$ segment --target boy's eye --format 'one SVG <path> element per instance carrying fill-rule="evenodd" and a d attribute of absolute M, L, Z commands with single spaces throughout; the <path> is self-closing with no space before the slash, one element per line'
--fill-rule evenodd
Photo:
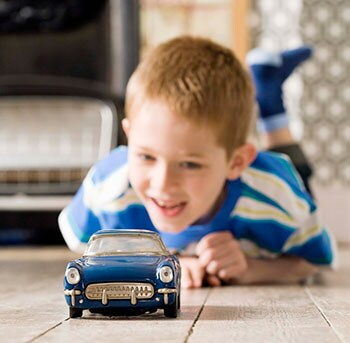
<path fill-rule="evenodd" d="M 181 166 L 187 169 L 197 169 L 201 168 L 201 165 L 195 162 L 185 161 L 180 164 Z"/>
<path fill-rule="evenodd" d="M 154 161 L 155 159 L 154 157 L 148 154 L 140 154 L 138 155 L 141 160 L 146 161 Z"/>

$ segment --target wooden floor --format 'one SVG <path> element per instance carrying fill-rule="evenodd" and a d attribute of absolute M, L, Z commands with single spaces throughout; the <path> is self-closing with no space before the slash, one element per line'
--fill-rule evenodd
<path fill-rule="evenodd" d="M 68 319 L 68 310 L 63 297 L 63 275 L 66 262 L 77 257 L 64 248 L 36 248 L 0 249 L 0 342 L 140 342 L 144 343 L 149 342 L 270 342 L 350 342 L 350 246 L 341 249 L 339 270 L 332 273 L 326 272 L 309 285 L 283 286 L 262 286 L 207 288 L 182 292 L 182 308 L 178 319 L 169 319 L 164 317 L 162 311 L 153 314 L 134 317 L 108 317 L 86 314 L 80 319 Z"/>

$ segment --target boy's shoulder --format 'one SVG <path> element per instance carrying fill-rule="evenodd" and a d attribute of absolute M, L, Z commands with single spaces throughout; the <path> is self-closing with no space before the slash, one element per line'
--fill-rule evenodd
<path fill-rule="evenodd" d="M 306 190 L 297 172 L 288 157 L 279 153 L 271 152 L 259 152 L 255 160 L 244 172 L 241 176 L 241 189 L 238 201 L 235 207 L 234 212 L 238 217 L 247 218 L 258 223 L 262 221 L 266 222 L 272 219 L 277 223 L 289 226 L 297 225 L 296 217 L 299 220 L 306 220 L 316 208 L 316 205 Z M 292 223 L 290 218 L 294 218 Z"/>
<path fill-rule="evenodd" d="M 82 188 L 84 191 L 84 201 L 94 205 L 98 204 L 99 208 L 105 207 L 116 199 L 122 200 L 125 196 L 128 196 L 128 202 L 132 201 L 136 202 L 138 201 L 131 188 L 128 176 L 128 149 L 124 146 L 119 146 L 111 151 L 107 156 L 97 162 L 90 170 L 82 184 Z"/>
<path fill-rule="evenodd" d="M 262 166 L 266 166 L 267 168 L 271 168 L 271 166 L 275 166 L 283 164 L 283 165 L 292 163 L 289 157 L 286 155 L 282 153 L 271 151 L 258 151 L 256 159 L 252 162 L 251 166 L 253 167 Z"/>
<path fill-rule="evenodd" d="M 125 146 L 119 146 L 114 149 L 106 156 L 100 160 L 96 162 L 92 169 L 93 174 L 91 179 L 96 182 L 102 182 L 108 178 L 112 175 L 121 171 L 127 168 L 128 156 L 128 148 Z"/>
<path fill-rule="evenodd" d="M 287 184 L 291 187 L 297 189 L 304 189 L 304 186 L 299 175 L 296 170 L 290 159 L 287 155 L 281 153 L 266 151 L 259 151 L 256 158 L 252 163 L 247 169 L 243 175 L 243 179 L 247 178 L 247 175 L 254 178 L 275 180 L 277 182 Z"/>

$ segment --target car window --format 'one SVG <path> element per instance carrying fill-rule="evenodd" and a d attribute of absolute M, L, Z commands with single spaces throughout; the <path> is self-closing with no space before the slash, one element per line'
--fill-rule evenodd
<path fill-rule="evenodd" d="M 94 239 L 90 241 L 87 247 L 84 256 L 109 255 L 134 254 L 162 254 L 166 253 L 165 248 L 157 238 L 151 237 L 144 235 L 137 235 L 133 234 L 129 235 L 125 234 L 114 234 L 110 235 L 104 235 L 98 236 Z"/>

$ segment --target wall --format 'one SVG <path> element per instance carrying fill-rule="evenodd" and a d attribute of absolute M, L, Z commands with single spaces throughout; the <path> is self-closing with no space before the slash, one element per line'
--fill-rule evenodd
<path fill-rule="evenodd" d="M 305 63 L 286 85 L 286 100 L 290 114 L 294 134 L 301 142 L 307 155 L 314 167 L 313 187 L 325 222 L 332 230 L 340 241 L 350 241 L 350 80 L 349 76 L 350 66 L 350 2 L 345 0 L 296 0 L 292 1 L 274 0 L 253 0 L 252 5 L 251 23 L 252 31 L 252 46 L 262 46 L 268 49 L 277 50 L 295 47 L 304 42 L 312 45 L 315 49 L 313 59 Z"/>
<path fill-rule="evenodd" d="M 142 54 L 146 53 L 148 50 L 161 42 L 182 34 L 189 34 L 205 36 L 213 39 L 220 43 L 233 48 L 233 0 L 141 0 L 141 48 Z"/>

